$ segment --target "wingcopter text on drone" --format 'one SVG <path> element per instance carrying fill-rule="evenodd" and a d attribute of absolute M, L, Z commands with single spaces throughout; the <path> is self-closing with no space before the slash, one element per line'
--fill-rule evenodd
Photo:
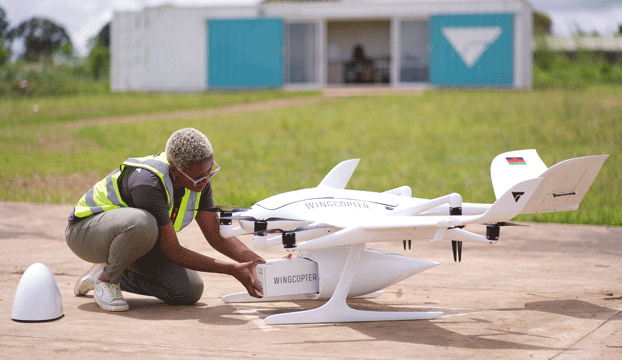
<path fill-rule="evenodd" d="M 317 209 L 331 207 L 358 208 L 367 209 L 371 208 L 370 207 L 369 203 L 365 202 L 355 201 L 342 200 L 338 199 L 334 199 L 330 200 L 326 200 L 310 201 L 304 203 L 307 209 Z"/>

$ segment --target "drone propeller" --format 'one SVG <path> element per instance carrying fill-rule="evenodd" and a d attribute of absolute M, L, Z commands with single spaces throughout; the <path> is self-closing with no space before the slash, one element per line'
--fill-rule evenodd
<path fill-rule="evenodd" d="M 244 212 L 249 209 L 244 208 L 240 208 L 235 206 L 229 205 L 223 206 L 216 206 L 212 208 L 208 209 L 208 211 L 215 212 L 219 212 L 219 221 L 220 225 L 229 226 L 232 224 L 231 216 L 235 213 L 240 212 Z"/>
<path fill-rule="evenodd" d="M 221 213 L 226 212 L 232 213 L 241 212 L 248 210 L 247 208 L 241 208 L 236 205 L 224 205 L 220 206 L 215 206 L 206 210 L 206 211 L 213 212 L 217 212 Z"/>
<path fill-rule="evenodd" d="M 492 226 L 518 226 L 529 227 L 529 225 L 522 224 L 511 222 L 499 222 L 497 223 L 484 223 L 481 225 Z"/>
<path fill-rule="evenodd" d="M 255 223 L 255 228 L 253 233 L 256 235 L 264 236 L 268 234 L 280 233 L 281 235 L 282 243 L 284 248 L 289 251 L 294 249 L 296 246 L 296 233 L 298 232 L 311 230 L 316 229 L 325 228 L 329 228 L 333 226 L 325 225 L 311 225 L 301 226 L 296 228 L 292 230 L 274 229 L 266 229 L 267 223 L 259 221 Z"/>
<path fill-rule="evenodd" d="M 458 241 L 452 240 L 452 250 L 453 254 L 454 262 L 461 262 L 462 248 L 462 241 Z M 460 206 L 456 207 L 450 207 L 450 215 L 453 215 L 458 216 L 462 215 L 462 208 L 463 207 Z M 457 228 L 464 228 L 464 226 L 457 226 Z"/>
<path fill-rule="evenodd" d="M 314 225 L 312 226 L 308 225 L 306 226 L 301 226 L 296 228 L 292 230 L 285 230 L 277 228 L 273 229 L 263 230 L 258 230 L 253 232 L 253 234 L 259 235 L 274 234 L 282 234 L 298 232 L 317 229 L 324 228 L 329 228 L 333 226 L 325 225 Z"/>
<path fill-rule="evenodd" d="M 266 230 L 268 222 L 279 221 L 284 221 L 295 222 L 300 220 L 291 219 L 275 217 L 271 217 L 264 220 L 259 220 L 252 216 L 243 216 L 245 215 L 236 216 L 229 212 L 224 212 L 220 214 L 219 221 L 221 226 L 231 226 L 233 220 L 240 221 L 245 221 L 254 222 L 255 231 Z"/>
<path fill-rule="evenodd" d="M 276 217 L 272 217 L 262 220 L 256 218 L 251 216 L 237 216 L 233 215 L 231 216 L 223 216 L 219 218 L 221 219 L 228 220 L 247 221 L 251 221 L 255 222 L 262 221 L 266 222 L 277 221 L 289 221 L 291 222 L 296 221 L 300 221 L 302 220 L 284 218 Z"/>
<path fill-rule="evenodd" d="M 456 262 L 461 262 L 462 246 L 462 241 L 453 241 L 452 239 L 452 248 L 454 260 Z"/>
<path fill-rule="evenodd" d="M 527 225 L 510 222 L 499 222 L 497 223 L 485 223 L 482 225 L 486 225 L 486 238 L 491 241 L 496 241 L 499 239 L 500 233 L 500 227 L 503 226 L 529 226 Z"/>

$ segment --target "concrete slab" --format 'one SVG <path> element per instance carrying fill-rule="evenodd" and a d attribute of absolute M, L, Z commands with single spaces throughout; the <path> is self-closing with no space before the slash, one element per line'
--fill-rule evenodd
<path fill-rule="evenodd" d="M 81 357 L 147 359 L 251 359 L 427 359 L 432 358 L 455 359 L 475 358 L 498 359 L 621 359 L 622 353 L 622 228 L 534 224 L 529 227 L 503 228 L 501 241 L 495 245 L 465 244 L 462 263 L 453 263 L 450 242 L 413 243 L 413 250 L 405 252 L 400 242 L 373 245 L 380 249 L 442 263 L 436 267 L 387 288 L 385 294 L 375 299 L 349 301 L 354 308 L 400 311 L 441 310 L 447 314 L 435 320 L 314 325 L 270 326 L 263 323 L 265 317 L 272 314 L 316 307 L 321 303 L 310 301 L 250 304 L 224 304 L 221 296 L 244 289 L 233 278 L 216 274 L 202 274 L 206 287 L 200 303 L 189 307 L 168 306 L 156 299 L 125 293 L 132 310 L 125 313 L 107 313 L 99 309 L 91 295 L 78 298 L 73 295 L 74 282 L 91 266 L 75 256 L 65 245 L 63 232 L 71 206 L 0 203 L 0 241 L 2 245 L 0 274 L 0 359 L 52 359 Z M 10 320 L 16 287 L 24 270 L 36 262 L 45 263 L 54 274 L 63 298 L 64 318 L 46 323 L 20 323 Z M 183 245 L 210 256 L 224 258 L 209 247 L 194 224 L 179 235 Z M 258 252 L 267 259 L 282 257 L 285 251 L 277 249 Z M 250 245 L 250 238 L 241 238 Z"/>

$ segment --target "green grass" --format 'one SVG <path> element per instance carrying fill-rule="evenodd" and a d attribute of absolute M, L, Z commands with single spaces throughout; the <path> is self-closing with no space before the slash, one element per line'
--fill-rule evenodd
<path fill-rule="evenodd" d="M 18 125 L 29 125 L 52 124 L 79 119 L 129 115 L 140 113 L 154 113 L 170 111 L 203 109 L 235 104 L 291 97 L 319 95 L 317 92 L 289 92 L 273 90 L 275 91 L 224 92 L 187 94 L 179 93 L 120 93 L 96 95 L 81 95 L 58 97 L 20 98 L 3 98 L 0 102 L 0 129 Z"/>
<path fill-rule="evenodd" d="M 621 156 L 622 136 L 622 87 L 598 86 L 576 90 L 493 91 L 483 90 L 428 91 L 420 95 L 395 95 L 343 98 L 312 105 L 206 117 L 194 119 L 156 120 L 150 122 L 69 127 L 65 118 L 33 125 L 6 125 L 0 136 L 0 153 L 4 166 L 0 169 L 1 201 L 23 201 L 73 204 L 93 184 L 130 156 L 142 156 L 162 151 L 169 134 L 180 128 L 190 126 L 203 131 L 214 145 L 216 160 L 223 169 L 212 181 L 216 203 L 247 206 L 265 197 L 286 191 L 316 186 L 334 165 L 348 158 L 362 158 L 348 186 L 352 189 L 382 191 L 404 185 L 412 186 L 414 196 L 428 198 L 459 192 L 465 202 L 493 202 L 494 196 L 490 180 L 490 162 L 497 154 L 511 150 L 536 148 L 547 166 L 569 158 L 588 155 L 611 154 L 578 211 L 521 216 L 516 220 L 589 224 L 622 225 L 622 216 L 619 206 L 622 190 Z"/>

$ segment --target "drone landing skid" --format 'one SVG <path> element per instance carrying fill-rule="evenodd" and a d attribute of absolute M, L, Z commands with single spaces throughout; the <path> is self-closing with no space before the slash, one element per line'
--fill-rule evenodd
<path fill-rule="evenodd" d="M 256 298 L 251 296 L 246 292 L 240 292 L 223 296 L 222 301 L 226 303 L 250 303 L 265 302 L 288 301 L 299 301 L 314 300 L 317 294 L 305 294 L 289 295 L 270 297 Z M 375 291 L 375 292 L 353 297 L 348 298 L 355 299 L 368 299 L 375 298 L 384 294 L 384 291 Z"/>
<path fill-rule="evenodd" d="M 272 315 L 266 318 L 264 322 L 270 325 L 297 324 L 328 323 L 351 322 L 399 321 L 402 320 L 420 320 L 433 319 L 444 314 L 443 312 L 401 312 L 379 311 L 368 311 L 353 309 L 348 306 L 345 302 L 340 302 L 336 301 L 331 304 L 332 299 L 319 308 L 291 313 Z"/>
<path fill-rule="evenodd" d="M 365 248 L 365 244 L 350 245 L 350 250 L 343 270 L 333 295 L 327 303 L 318 308 L 314 309 L 283 314 L 278 314 L 267 317 L 264 321 L 267 324 L 275 325 L 280 324 L 297 324 L 351 322 L 386 321 L 417 320 L 432 319 L 443 315 L 443 312 L 400 312 L 368 311 L 353 309 L 347 305 L 346 300 L 348 294 L 357 269 L 359 267 L 361 255 Z"/>

